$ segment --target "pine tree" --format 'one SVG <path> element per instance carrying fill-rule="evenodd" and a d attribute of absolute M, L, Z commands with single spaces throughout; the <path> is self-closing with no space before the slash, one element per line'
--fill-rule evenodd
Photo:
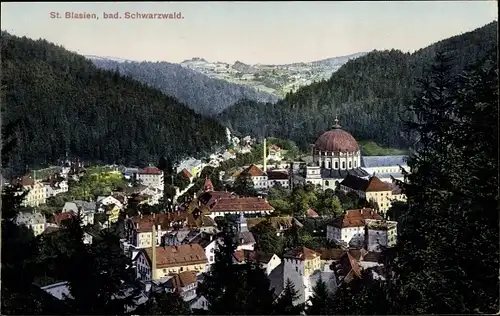
<path fill-rule="evenodd" d="M 467 74 L 455 83 L 449 78 L 446 58 L 439 54 L 428 80 L 423 82 L 422 92 L 417 98 L 412 108 L 418 119 L 409 126 L 420 136 L 417 151 L 407 162 L 413 173 L 407 175 L 408 184 L 401 183 L 408 200 L 408 210 L 400 216 L 398 243 L 395 253 L 396 258 L 390 266 L 395 274 L 392 286 L 397 290 L 393 292 L 392 313 L 492 313 L 498 308 L 498 255 L 498 232 L 498 216 L 497 173 L 491 171 L 497 168 L 498 158 L 497 151 L 490 148 L 497 148 L 498 75 L 496 62 Z"/>
<path fill-rule="evenodd" d="M 313 288 L 313 294 L 310 300 L 310 305 L 307 309 L 307 315 L 327 315 L 331 313 L 329 309 L 330 309 L 329 303 L 331 300 L 331 295 L 328 290 L 327 286 L 324 280 L 320 277 L 316 284 Z"/>
<path fill-rule="evenodd" d="M 145 315 L 190 315 L 191 311 L 189 305 L 176 293 L 154 292 L 152 296 L 145 306 L 141 308 L 141 307 L 136 311 L 134 311 L 134 314 Z"/>
<path fill-rule="evenodd" d="M 280 297 L 276 300 L 274 308 L 274 315 L 301 315 L 304 310 L 304 304 L 294 305 L 294 303 L 299 297 L 298 293 L 293 283 L 288 279 L 287 279 L 282 293 Z"/>

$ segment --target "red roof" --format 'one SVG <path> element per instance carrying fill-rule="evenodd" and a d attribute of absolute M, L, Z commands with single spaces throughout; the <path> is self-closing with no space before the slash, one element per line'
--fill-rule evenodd
<path fill-rule="evenodd" d="M 301 260 L 311 260 L 317 257 L 321 256 L 321 254 L 315 251 L 305 247 L 299 247 L 289 251 L 282 256 L 285 258 L 287 258 Z"/>
<path fill-rule="evenodd" d="M 375 176 L 373 176 L 368 180 L 351 175 L 347 175 L 345 179 L 339 184 L 350 188 L 354 190 L 365 192 L 371 192 L 390 191 L 392 190 L 391 186 L 387 183 L 383 182 Z"/>
<path fill-rule="evenodd" d="M 318 151 L 327 152 L 355 152 L 359 151 L 359 147 L 357 142 L 351 134 L 341 129 L 337 123 L 333 129 L 326 132 L 321 135 L 316 141 L 314 146 L 314 150 Z"/>
<path fill-rule="evenodd" d="M 306 216 L 313 217 L 317 217 L 319 216 L 317 212 L 310 208 L 309 208 L 306 213 L 308 215 Z"/>
<path fill-rule="evenodd" d="M 264 176 L 265 174 L 262 170 L 253 164 L 251 165 L 240 173 L 240 175 L 248 175 L 252 177 L 260 176 Z"/>
<path fill-rule="evenodd" d="M 383 182 L 378 178 L 376 176 L 372 176 L 368 182 L 368 183 L 367 187 L 365 191 L 368 192 L 373 192 L 388 191 L 392 191 L 392 190 L 391 186 L 387 183 Z"/>
<path fill-rule="evenodd" d="M 62 223 L 60 222 L 67 220 L 71 218 L 75 215 L 72 211 L 67 211 L 69 212 L 63 212 L 58 214 L 54 214 L 53 217 L 54 222 L 59 225 Z"/>
<path fill-rule="evenodd" d="M 228 212 L 235 211 L 240 212 L 263 211 L 274 211 L 274 208 L 264 199 L 256 197 L 239 197 L 233 196 L 229 198 L 221 198 L 214 203 L 216 204 L 212 206 L 208 205 L 211 212 Z"/>
<path fill-rule="evenodd" d="M 338 217 L 333 220 L 332 225 L 339 228 L 356 227 L 360 227 L 365 226 L 365 220 L 369 219 L 380 220 L 384 219 L 373 209 L 367 208 L 362 209 L 354 210 L 349 210 L 343 215 Z"/>
<path fill-rule="evenodd" d="M 141 169 L 139 170 L 139 174 L 144 174 L 157 175 L 161 175 L 162 173 L 163 172 L 159 169 L 154 167 L 146 167 L 148 168 Z"/>
<path fill-rule="evenodd" d="M 181 172 L 184 177 L 188 179 L 192 178 L 192 176 L 187 169 L 183 168 Z"/>

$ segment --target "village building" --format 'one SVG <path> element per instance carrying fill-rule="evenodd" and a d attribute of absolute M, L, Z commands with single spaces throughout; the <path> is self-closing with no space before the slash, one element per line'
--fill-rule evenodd
<path fill-rule="evenodd" d="M 199 244 L 182 244 L 177 246 L 156 247 L 156 264 L 153 260 L 153 264 L 156 268 L 156 275 L 154 279 L 160 279 L 164 277 L 186 271 L 192 271 L 198 274 L 206 271 L 208 260 L 204 250 Z M 153 259 L 153 252 L 151 248 L 146 248 L 149 257 Z"/>
<path fill-rule="evenodd" d="M 380 212 L 386 213 L 389 208 L 393 199 L 392 193 L 393 189 L 389 183 L 382 182 L 377 176 L 373 176 L 368 179 L 361 178 L 349 175 L 340 183 L 340 189 L 346 192 L 352 192 L 356 193 L 359 197 L 368 201 L 375 202 Z"/>
<path fill-rule="evenodd" d="M 345 214 L 335 218 L 332 222 L 327 225 L 327 231 L 326 236 L 327 240 L 334 241 L 357 247 L 366 247 L 370 250 L 380 250 L 380 246 L 387 247 L 391 247 L 396 243 L 397 235 L 397 222 L 389 221 L 384 220 L 375 210 L 367 208 L 356 210 L 348 210 Z"/>
<path fill-rule="evenodd" d="M 35 236 L 41 235 L 47 226 L 47 221 L 45 217 L 42 213 L 35 211 L 30 212 L 21 212 L 17 215 L 16 220 L 17 225 L 24 225 L 32 230 Z"/>
<path fill-rule="evenodd" d="M 35 180 L 29 176 L 24 176 L 24 177 L 14 180 L 13 184 L 22 186 L 23 190 L 22 192 L 16 193 L 19 195 L 28 192 L 24 198 L 21 203 L 22 206 L 29 207 L 34 207 L 42 205 L 46 203 L 46 191 L 45 187 L 41 181 Z"/>
<path fill-rule="evenodd" d="M 292 167 L 294 171 L 293 182 L 303 184 L 308 183 L 321 186 L 324 189 L 335 189 L 339 184 L 343 180 L 349 175 L 361 178 L 365 178 L 374 173 L 379 173 L 383 180 L 389 179 L 389 183 L 392 175 L 399 180 L 401 178 L 400 165 L 406 166 L 405 160 L 405 156 L 376 156 L 378 158 L 362 157 L 359 145 L 353 136 L 349 133 L 341 129 L 338 119 L 336 119 L 333 128 L 320 136 L 312 147 L 311 160 L 309 163 L 294 163 Z"/>
<path fill-rule="evenodd" d="M 137 180 L 139 180 L 141 184 L 146 185 L 144 186 L 149 186 L 156 189 L 163 190 L 164 184 L 164 178 L 163 171 L 157 168 L 153 167 L 146 167 L 148 168 L 141 169 L 138 171 L 137 176 Z"/>
<path fill-rule="evenodd" d="M 56 176 L 52 176 L 47 179 L 43 181 L 44 186 L 46 191 L 45 194 L 46 198 L 52 197 L 58 195 L 58 194 L 68 192 L 69 188 L 67 181 L 62 177 Z"/>
<path fill-rule="evenodd" d="M 242 264 L 246 262 L 254 262 L 259 263 L 266 273 L 269 276 L 275 268 L 276 269 L 283 262 L 276 254 L 272 253 L 267 253 L 259 251 L 245 250 L 237 250 L 234 255 L 234 259 L 236 264 Z"/>
<path fill-rule="evenodd" d="M 162 241 L 163 236 L 175 228 L 180 228 L 186 225 L 186 212 L 172 212 L 170 213 L 164 213 L 148 215 L 140 215 L 125 219 L 125 228 L 127 239 L 131 244 L 138 248 L 152 248 L 153 228 L 154 225 L 156 245 L 160 245 Z"/>

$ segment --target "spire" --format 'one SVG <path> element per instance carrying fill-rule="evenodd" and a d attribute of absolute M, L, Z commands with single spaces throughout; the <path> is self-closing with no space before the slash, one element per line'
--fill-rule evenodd
<path fill-rule="evenodd" d="M 340 129 L 341 127 L 339 124 L 338 116 L 336 116 L 335 121 L 335 123 L 333 127 L 335 129 Z"/>
<path fill-rule="evenodd" d="M 203 188 L 205 192 L 214 191 L 213 185 L 211 180 L 207 176 L 205 180 L 204 186 Z"/>
<path fill-rule="evenodd" d="M 151 260 L 152 264 L 152 280 L 156 280 L 157 278 L 157 260 L 156 255 L 157 257 L 156 250 L 156 240 L 157 242 L 156 235 L 156 223 L 153 219 L 152 232 L 152 241 L 151 239 L 152 245 L 152 256 Z M 154 217 L 154 212 L 153 215 Z"/>

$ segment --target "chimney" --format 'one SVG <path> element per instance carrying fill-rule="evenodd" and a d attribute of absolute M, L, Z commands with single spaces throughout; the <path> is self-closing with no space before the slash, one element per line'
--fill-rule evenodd
<path fill-rule="evenodd" d="M 156 280 L 157 278 L 157 271 L 156 267 L 157 263 L 156 252 L 156 230 L 154 225 L 153 224 L 152 231 L 152 259 L 151 257 L 152 265 L 152 280 Z"/>
<path fill-rule="evenodd" d="M 263 172 L 266 173 L 267 171 L 267 163 L 266 150 L 267 152 L 266 144 L 267 146 L 266 138 L 264 138 L 264 142 L 263 147 L 264 145 L 263 152 Z"/>

